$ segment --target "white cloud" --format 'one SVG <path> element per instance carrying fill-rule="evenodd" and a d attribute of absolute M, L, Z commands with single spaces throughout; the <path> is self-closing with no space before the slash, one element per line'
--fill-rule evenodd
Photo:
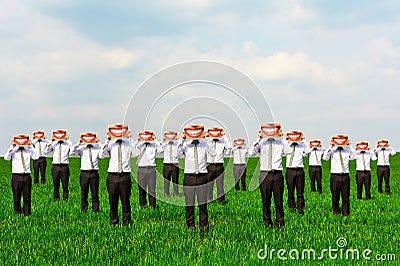
<path fill-rule="evenodd" d="M 310 60 L 306 54 L 300 52 L 292 55 L 287 52 L 279 52 L 269 56 L 256 56 L 245 62 L 245 68 L 252 77 L 259 80 L 277 80 L 296 79 L 307 80 L 318 83 L 331 80 L 332 77 L 328 70 L 319 62 Z"/>

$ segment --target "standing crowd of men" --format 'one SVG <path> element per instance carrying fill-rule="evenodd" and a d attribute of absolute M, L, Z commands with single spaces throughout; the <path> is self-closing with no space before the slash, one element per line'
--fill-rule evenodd
<path fill-rule="evenodd" d="M 115 225 L 119 223 L 118 206 L 120 200 L 122 205 L 122 221 L 123 225 L 131 223 L 131 158 L 136 157 L 139 198 L 139 205 L 144 208 L 149 207 L 156 209 L 156 153 L 163 153 L 164 197 L 170 197 L 170 184 L 172 180 L 173 196 L 179 196 L 179 157 L 185 160 L 183 190 L 186 206 L 186 225 L 189 230 L 195 229 L 194 209 L 196 197 L 199 210 L 199 226 L 201 234 L 209 230 L 207 203 L 214 201 L 213 192 L 215 183 L 217 192 L 216 201 L 222 205 L 226 204 L 224 185 L 224 156 L 230 154 L 233 158 L 233 171 L 236 190 L 246 190 L 246 169 L 247 157 L 259 155 L 260 159 L 259 189 L 261 193 L 263 220 L 265 226 L 270 227 L 274 224 L 271 213 L 271 200 L 273 195 L 276 211 L 275 224 L 279 229 L 285 226 L 283 204 L 284 184 L 286 183 L 288 195 L 287 206 L 292 211 L 304 215 L 305 207 L 304 190 L 305 184 L 304 157 L 309 156 L 309 175 L 312 192 L 322 193 L 322 160 L 331 160 L 330 177 L 330 186 L 333 214 L 350 215 L 350 189 L 349 160 L 356 160 L 357 199 L 361 199 L 364 186 L 367 200 L 371 198 L 371 169 L 370 164 L 371 160 L 377 160 L 378 192 L 383 193 L 382 185 L 385 181 L 385 193 L 390 195 L 390 163 L 388 158 L 396 153 L 387 140 L 379 140 L 376 148 L 371 149 L 367 141 L 358 142 L 353 149 L 347 135 L 333 135 L 329 148 L 324 148 L 320 140 L 314 139 L 306 143 L 302 131 L 290 131 L 283 135 L 280 123 L 262 125 L 256 141 L 249 147 L 244 139 L 238 138 L 232 142 L 226 137 L 223 129 L 218 127 L 210 128 L 206 131 L 203 125 L 185 126 L 181 138 L 176 131 L 164 132 L 162 142 L 157 141 L 153 131 L 141 131 L 134 141 L 127 125 L 109 125 L 105 143 L 100 143 L 96 133 L 82 133 L 77 144 L 73 144 L 69 138 L 66 130 L 54 130 L 51 139 L 47 139 L 43 131 L 34 131 L 32 142 L 29 135 L 16 135 L 4 156 L 4 160 L 12 160 L 12 186 L 15 214 L 22 214 L 21 197 L 23 197 L 23 214 L 27 216 L 31 215 L 31 188 L 30 159 L 33 159 L 34 183 L 39 183 L 39 173 L 43 185 L 46 181 L 46 155 L 52 154 L 52 176 L 54 188 L 54 201 L 60 201 L 60 182 L 62 186 L 62 200 L 68 200 L 69 190 L 69 155 L 81 156 L 80 180 L 81 192 L 81 212 L 85 213 L 89 210 L 88 195 L 90 189 L 93 212 L 100 212 L 98 159 L 109 157 L 108 175 L 106 180 L 110 209 L 110 224 Z M 282 159 L 286 155 L 286 179 L 284 181 Z M 343 201 L 340 209 L 340 197 Z"/>

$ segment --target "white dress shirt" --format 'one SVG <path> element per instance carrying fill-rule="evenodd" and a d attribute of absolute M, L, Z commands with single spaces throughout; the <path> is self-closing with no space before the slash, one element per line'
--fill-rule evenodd
<path fill-rule="evenodd" d="M 356 152 L 355 150 L 356 158 L 356 170 L 359 171 L 369 171 L 371 170 L 370 165 L 370 161 L 372 160 L 376 160 L 376 155 L 372 152 L 370 150 L 364 151 L 357 150 Z"/>
<path fill-rule="evenodd" d="M 102 150 L 99 156 L 100 160 L 106 157 L 110 157 L 108 172 L 114 173 L 118 173 L 118 147 L 119 145 L 116 139 L 108 141 L 102 146 Z M 134 144 L 130 139 L 122 139 L 121 146 L 121 154 L 122 172 L 131 172 L 130 162 L 130 158 L 136 155 L 135 151 Z"/>
<path fill-rule="evenodd" d="M 232 148 L 229 140 L 224 136 L 223 138 L 215 139 L 207 139 L 207 144 L 209 147 L 209 151 L 207 154 L 207 163 L 224 163 L 224 158 L 225 150 L 227 154 L 229 154 L 231 149 Z"/>
<path fill-rule="evenodd" d="M 309 166 L 321 166 L 322 164 L 321 159 L 322 161 L 322 157 L 326 149 L 323 147 L 319 147 L 321 148 L 309 148 L 309 153 L 308 151 L 309 159 Z"/>
<path fill-rule="evenodd" d="M 195 173 L 194 153 L 194 149 L 195 145 L 193 144 L 193 140 L 188 140 L 183 142 L 181 146 L 178 147 L 178 155 L 185 158 L 185 164 L 184 173 L 188 174 L 192 174 Z M 199 173 L 207 173 L 207 166 L 206 162 L 207 158 L 207 152 L 211 152 L 205 140 L 199 140 L 199 143 L 197 144 L 198 160 L 197 159 L 198 165 L 198 169 Z"/>
<path fill-rule="evenodd" d="M 55 140 L 53 141 L 47 145 L 45 150 L 45 154 L 53 152 L 53 159 L 52 164 L 68 164 L 69 162 L 69 154 L 71 150 L 72 152 L 72 143 L 69 139 L 67 140 L 59 140 L 61 141 Z M 60 146 L 61 148 L 61 156 L 60 155 Z M 61 160 L 60 161 L 60 156 L 61 158 Z"/>
<path fill-rule="evenodd" d="M 234 146 L 232 149 L 233 156 L 234 162 L 232 163 L 237 164 L 246 164 L 247 162 L 247 157 L 249 153 L 249 147 L 247 146 Z"/>
<path fill-rule="evenodd" d="M 31 158 L 35 160 L 39 158 L 37 153 L 34 151 L 33 147 L 18 147 L 10 146 L 10 147 L 6 152 L 4 158 L 6 161 L 12 160 L 12 173 L 14 174 L 18 174 L 31 173 L 30 168 L 30 160 Z M 21 153 L 23 153 L 22 157 Z"/>
<path fill-rule="evenodd" d="M 81 157 L 81 165 L 80 169 L 83 170 L 97 170 L 99 169 L 98 162 L 99 156 L 102 151 L 100 142 L 96 144 L 79 144 L 75 146 L 72 152 L 72 155 L 76 155 Z M 91 157 L 90 155 L 91 152 Z"/>
<path fill-rule="evenodd" d="M 377 165 L 380 166 L 389 166 L 390 164 L 389 156 L 392 156 L 396 154 L 395 150 L 391 147 L 389 147 L 384 149 L 382 148 L 375 148 L 374 150 L 374 154 L 375 152 L 378 162 L 377 160 Z"/>
<path fill-rule="evenodd" d="M 325 160 L 331 160 L 331 170 L 330 172 L 334 174 L 349 173 L 349 161 L 351 160 L 355 160 L 356 156 L 353 150 L 349 147 L 344 147 L 341 151 L 342 157 L 342 161 L 340 159 L 340 153 L 338 148 L 341 148 L 339 147 L 332 147 L 325 151 L 323 158 Z M 342 163 L 343 161 L 343 166 L 342 168 Z"/>
<path fill-rule="evenodd" d="M 156 153 L 160 153 L 162 151 L 161 144 L 157 141 L 149 142 L 137 141 L 134 143 L 135 151 L 135 156 L 138 156 L 137 163 L 139 167 L 150 166 L 156 166 L 156 160 L 155 162 L 156 154 Z M 147 149 L 142 153 L 145 148 Z"/>
<path fill-rule="evenodd" d="M 286 155 L 286 167 L 289 168 L 304 168 L 303 158 L 306 156 L 309 151 L 308 146 L 303 142 L 288 142 L 284 144 L 284 155 Z M 293 157 L 292 155 L 293 151 L 293 147 L 295 147 Z M 290 165 L 290 163 L 292 157 L 292 161 Z"/>
<path fill-rule="evenodd" d="M 283 169 L 282 164 L 282 157 L 284 154 L 284 146 L 281 138 L 262 138 L 262 139 L 255 141 L 250 149 L 250 155 L 253 156 L 259 153 L 260 155 L 260 171 L 281 170 Z M 269 150 L 270 142 L 272 142 L 272 152 L 271 150 L 272 162 L 269 161 Z"/>
<path fill-rule="evenodd" d="M 47 139 L 34 139 L 32 142 L 33 148 L 40 158 L 45 156 L 45 152 L 46 146 L 50 141 Z"/>
<path fill-rule="evenodd" d="M 178 147 L 181 143 L 181 141 L 177 140 L 173 140 L 175 141 L 164 141 L 161 147 L 160 152 L 163 152 L 164 154 L 164 164 L 176 164 L 176 166 L 179 162 L 178 149 Z"/>

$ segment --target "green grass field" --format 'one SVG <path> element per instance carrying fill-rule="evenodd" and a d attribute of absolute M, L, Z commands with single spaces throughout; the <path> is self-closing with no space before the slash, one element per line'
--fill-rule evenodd
<path fill-rule="evenodd" d="M 324 162 L 323 175 L 323 194 L 310 193 L 309 179 L 307 175 L 305 193 L 306 207 L 304 216 L 289 212 L 286 206 L 287 192 L 285 188 L 285 229 L 265 228 L 262 221 L 261 198 L 259 190 L 240 192 L 231 189 L 227 194 L 227 206 L 221 206 L 215 202 L 208 205 L 210 225 L 210 232 L 202 238 L 198 231 L 187 231 L 185 225 L 185 207 L 163 202 L 161 197 L 157 203 L 158 209 L 140 209 L 138 202 L 138 187 L 134 180 L 131 199 L 133 225 L 124 227 L 120 226 L 113 227 L 109 225 L 109 206 L 105 180 L 108 161 L 103 159 L 100 163 L 100 190 L 101 212 L 80 214 L 79 159 L 72 158 L 70 165 L 71 172 L 69 202 L 54 202 L 50 166 L 47 171 L 47 181 L 45 185 L 34 185 L 32 189 L 32 217 L 14 216 L 13 209 L 11 183 L 11 163 L 0 159 L 0 199 L 2 206 L 0 213 L 0 261 L 7 265 L 22 264 L 54 264 L 58 265 L 85 264 L 145 264 L 160 265 L 193 264 L 201 265 L 208 264 L 244 265 L 265 264 L 271 262 L 269 253 L 273 248 L 272 261 L 282 263 L 276 250 L 283 249 L 287 252 L 279 255 L 289 258 L 286 263 L 302 265 L 312 262 L 327 264 L 362 264 L 371 262 L 363 259 L 362 254 L 365 249 L 371 250 L 369 257 L 376 263 L 378 258 L 394 261 L 393 253 L 400 260 L 399 244 L 400 240 L 399 212 L 400 200 L 400 155 L 391 158 L 391 181 L 392 195 L 388 196 L 377 194 L 376 163 L 372 166 L 372 201 L 356 200 L 355 168 L 354 161 L 351 165 L 351 213 L 350 217 L 334 216 L 331 211 L 331 195 L 329 189 L 329 162 Z M 248 165 L 248 182 L 254 172 L 256 177 L 252 182 L 258 181 L 257 158 L 251 158 Z M 227 189 L 233 186 L 232 165 L 227 162 L 225 181 Z M 316 260 L 301 259 L 301 254 L 304 249 L 314 249 L 316 253 Z M 360 260 L 347 260 L 345 255 L 348 249 L 359 250 Z M 340 238 L 346 238 L 347 244 L 329 257 L 329 248 L 338 249 L 337 240 Z M 163 183 L 159 178 L 157 184 L 158 195 L 162 195 Z M 257 255 L 264 256 L 264 250 L 267 245 L 268 251 L 267 258 L 260 260 Z M 288 255 L 295 256 L 298 250 L 300 260 L 293 260 Z M 324 249 L 328 249 L 323 255 L 323 261 L 318 260 Z M 174 200 L 178 204 L 183 203 L 183 197 Z M 162 168 L 162 161 L 158 161 L 158 169 Z M 135 167 L 132 178 L 136 177 Z"/>

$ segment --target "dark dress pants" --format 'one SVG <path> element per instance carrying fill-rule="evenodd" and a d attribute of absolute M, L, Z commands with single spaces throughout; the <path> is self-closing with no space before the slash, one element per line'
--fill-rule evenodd
<path fill-rule="evenodd" d="M 208 227 L 208 222 L 207 199 L 207 185 L 208 179 L 206 173 L 201 173 L 197 174 L 185 174 L 183 183 L 184 187 L 183 188 L 185 197 L 186 209 L 186 224 L 189 229 L 195 227 L 194 212 L 195 214 L 195 197 L 197 196 L 198 205 L 199 209 L 199 226 L 201 231 L 206 231 Z"/>
<path fill-rule="evenodd" d="M 107 178 L 107 190 L 109 194 L 110 212 L 110 224 L 114 225 L 119 223 L 118 211 L 118 207 L 119 199 L 121 199 L 122 209 L 123 224 L 131 223 L 131 207 L 130 203 L 131 189 L 132 184 L 131 180 L 130 173 L 126 172 L 118 173 L 110 173 L 109 171 Z"/>
<path fill-rule="evenodd" d="M 21 196 L 23 196 L 23 211 L 25 216 L 27 216 L 31 215 L 31 191 L 32 183 L 31 176 L 28 172 L 27 174 L 12 174 L 12 187 L 14 206 L 14 213 L 16 214 L 20 214 L 22 213 L 21 204 Z"/>
<path fill-rule="evenodd" d="M 271 212 L 271 198 L 273 194 L 274 200 L 276 212 L 276 216 L 275 223 L 278 226 L 284 226 L 284 214 L 283 201 L 284 185 L 284 181 L 282 171 L 276 170 L 271 171 L 260 171 L 260 180 L 259 178 L 260 186 L 259 185 L 262 199 L 263 221 L 266 226 L 272 225 Z"/>

